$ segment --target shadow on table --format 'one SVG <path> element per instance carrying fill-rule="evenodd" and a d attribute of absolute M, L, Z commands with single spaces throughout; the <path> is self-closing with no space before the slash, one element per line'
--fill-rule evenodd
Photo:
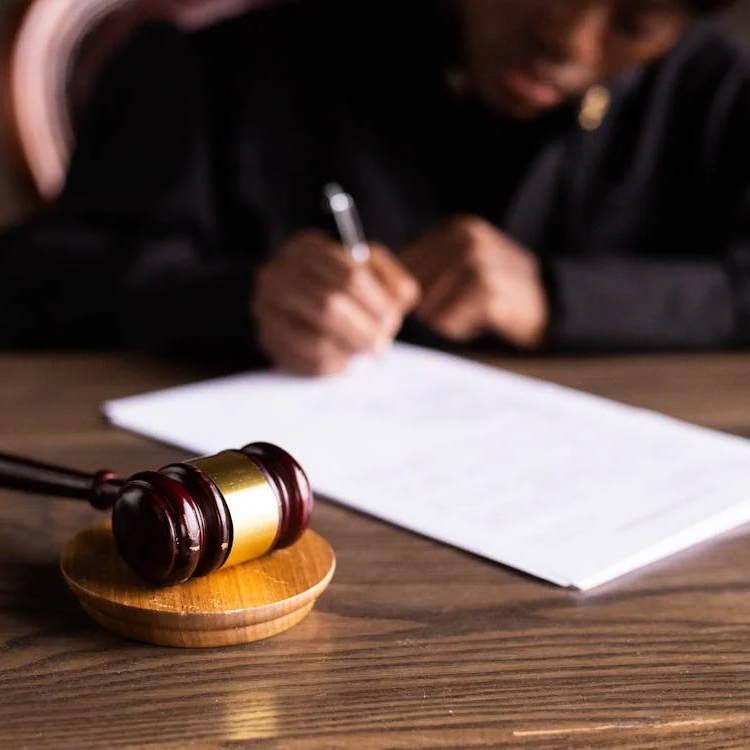
<path fill-rule="evenodd" d="M 103 641 L 122 641 L 109 634 L 89 618 L 74 595 L 67 587 L 60 571 L 58 560 L 46 562 L 34 562 L 4 563 L 0 567 L 0 648 L 18 648 L 41 639 L 79 637 L 83 636 L 88 646 L 96 642 L 103 646 Z"/>

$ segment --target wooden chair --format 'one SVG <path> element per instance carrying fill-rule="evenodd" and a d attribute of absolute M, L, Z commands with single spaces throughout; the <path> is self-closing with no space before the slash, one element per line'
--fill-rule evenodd
<path fill-rule="evenodd" d="M 10 64 L 9 95 L 12 124 L 22 160 L 42 201 L 51 201 L 62 188 L 75 135 L 73 126 L 75 109 L 84 104 L 97 73 L 106 58 L 137 24 L 151 18 L 167 18 L 184 27 L 196 29 L 270 0 L 32 0 L 25 14 L 12 46 Z"/>

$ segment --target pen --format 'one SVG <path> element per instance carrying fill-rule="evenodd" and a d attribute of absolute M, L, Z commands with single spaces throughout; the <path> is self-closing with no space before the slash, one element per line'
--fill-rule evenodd
<path fill-rule="evenodd" d="M 336 183 L 328 183 L 323 190 L 330 210 L 333 215 L 342 243 L 346 248 L 355 262 L 362 264 L 367 263 L 370 257 L 370 249 L 363 232 L 358 212 L 352 197 L 348 194 Z"/>

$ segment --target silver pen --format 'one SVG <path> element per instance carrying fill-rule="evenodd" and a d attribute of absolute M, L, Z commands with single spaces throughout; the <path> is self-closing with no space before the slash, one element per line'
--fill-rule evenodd
<path fill-rule="evenodd" d="M 363 231 L 357 209 L 352 197 L 348 194 L 336 183 L 328 183 L 324 189 L 325 197 L 336 224 L 342 242 L 355 262 L 362 264 L 367 263 L 370 258 L 370 248 Z"/>

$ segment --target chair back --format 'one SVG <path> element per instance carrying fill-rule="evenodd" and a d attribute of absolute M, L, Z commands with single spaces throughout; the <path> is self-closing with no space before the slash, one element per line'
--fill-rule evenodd
<path fill-rule="evenodd" d="M 11 53 L 9 87 L 12 123 L 19 150 L 41 199 L 46 202 L 54 199 L 62 189 L 75 136 L 73 124 L 75 108 L 83 106 L 104 61 L 139 23 L 152 18 L 165 18 L 185 28 L 198 28 L 275 0 L 33 0 L 27 10 L 16 36 Z"/>

